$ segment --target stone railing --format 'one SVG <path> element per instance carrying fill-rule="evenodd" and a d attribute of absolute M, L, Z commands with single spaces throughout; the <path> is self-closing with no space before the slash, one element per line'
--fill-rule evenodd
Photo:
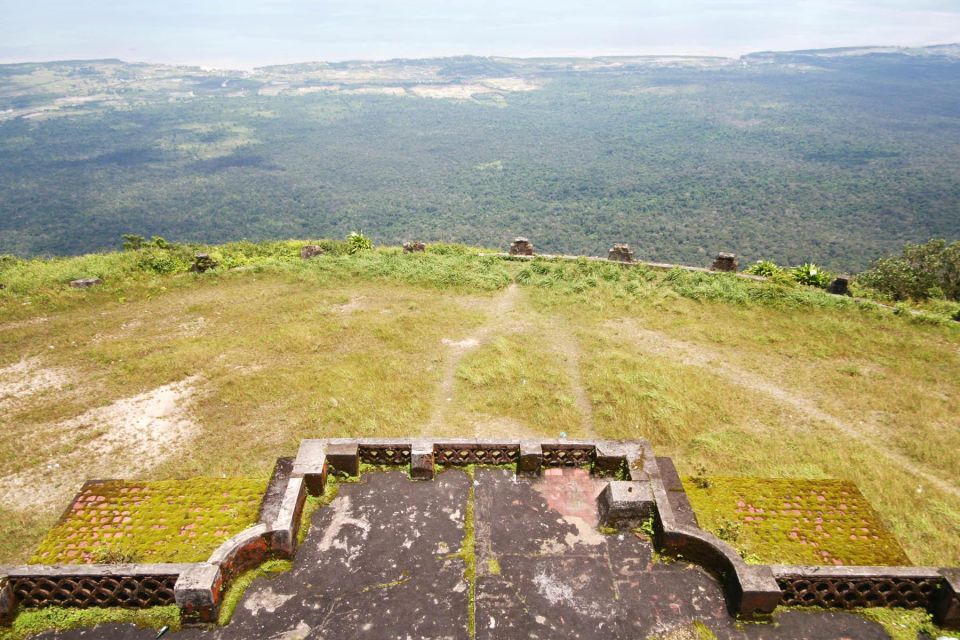
<path fill-rule="evenodd" d="M 25 607 L 62 606 L 114 606 L 141 607 L 177 603 L 186 623 L 215 621 L 224 590 L 237 575 L 271 557 L 293 557 L 305 496 L 323 493 L 329 472 L 357 476 L 363 463 L 409 468 L 411 479 L 433 479 L 436 466 L 513 465 L 519 475 L 538 476 L 544 467 L 587 466 L 594 475 L 613 478 L 596 500 L 602 526 L 635 527 L 652 517 L 656 548 L 703 567 L 721 579 L 730 613 L 749 618 L 769 615 L 779 606 L 805 606 L 846 609 L 873 606 L 920 608 L 930 610 L 939 626 L 960 629 L 960 569 L 901 567 L 817 567 L 747 564 L 732 546 L 700 528 L 670 459 L 656 457 L 648 442 L 520 441 L 485 441 L 458 439 L 395 441 L 374 440 L 318 439 L 302 441 L 296 460 L 279 459 L 260 509 L 259 522 L 222 544 L 206 562 L 181 565 L 92 565 L 28 566 L 0 568 L 0 623 L 9 622 L 18 604 Z"/>

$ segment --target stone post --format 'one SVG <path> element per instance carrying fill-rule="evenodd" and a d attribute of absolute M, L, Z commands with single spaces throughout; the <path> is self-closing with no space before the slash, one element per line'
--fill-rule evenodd
<path fill-rule="evenodd" d="M 299 476 L 304 478 L 308 493 L 313 496 L 320 496 L 324 491 L 328 467 L 326 457 L 326 443 L 321 440 L 303 440 L 294 463 L 291 475 L 293 477 Z"/>
<path fill-rule="evenodd" d="M 719 253 L 716 258 L 711 267 L 711 269 L 715 271 L 736 272 L 738 268 L 736 254 L 728 253 Z"/>
<path fill-rule="evenodd" d="M 529 441 L 521 441 L 517 465 L 517 474 L 523 476 L 531 476 L 535 477 L 540 475 L 542 466 L 542 449 L 540 443 Z"/>
<path fill-rule="evenodd" d="M 432 443 L 423 441 L 417 441 L 411 444 L 410 475 L 413 480 L 432 480 L 434 477 L 434 451 Z"/>
<path fill-rule="evenodd" d="M 960 569 L 954 568 L 952 569 L 941 569 L 940 573 L 944 578 L 944 584 L 938 592 L 932 608 L 936 624 L 946 629 L 960 630 Z"/>
<path fill-rule="evenodd" d="M 11 583 L 7 577 L 0 577 L 0 626 L 8 626 L 12 623 L 16 613 L 16 600 Z"/>
<path fill-rule="evenodd" d="M 512 243 L 509 250 L 510 255 L 523 255 L 530 256 L 534 255 L 534 248 L 531 242 L 527 238 L 521 237 L 517 237 Z"/>
<path fill-rule="evenodd" d="M 831 294 L 848 296 L 851 295 L 849 288 L 849 276 L 837 276 L 828 287 L 827 290 Z"/>
<path fill-rule="evenodd" d="M 325 250 L 321 246 L 317 245 L 306 245 L 301 248 L 300 255 L 301 259 L 309 259 L 321 255 L 325 254 Z"/>
<path fill-rule="evenodd" d="M 613 261 L 628 263 L 634 262 L 634 254 L 627 243 L 615 243 L 608 253 L 608 260 Z"/>
<path fill-rule="evenodd" d="M 175 602 L 181 611 L 181 618 L 184 624 L 196 624 L 211 623 L 216 621 L 221 601 L 221 593 L 223 585 L 223 577 L 219 566 L 207 563 L 197 563 L 182 573 L 176 582 L 174 589 Z"/>
<path fill-rule="evenodd" d="M 403 252 L 405 253 L 424 252 L 425 250 L 426 244 L 422 242 L 404 242 L 402 246 L 403 246 Z"/>
<path fill-rule="evenodd" d="M 343 473 L 354 477 L 358 475 L 360 462 L 359 455 L 359 445 L 354 441 L 353 443 L 329 443 L 326 448 L 326 459 L 329 466 L 339 473 Z"/>
<path fill-rule="evenodd" d="M 637 528 L 646 520 L 651 517 L 654 511 L 654 503 L 653 494 L 649 484 L 645 483 L 626 481 L 610 481 L 597 498 L 599 521 L 601 526 L 621 528 Z"/>

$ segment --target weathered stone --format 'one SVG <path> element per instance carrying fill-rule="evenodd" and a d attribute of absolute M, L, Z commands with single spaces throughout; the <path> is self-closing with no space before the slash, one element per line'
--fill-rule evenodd
<path fill-rule="evenodd" d="M 653 494 L 648 484 L 629 481 L 611 481 L 597 498 L 599 521 L 602 526 L 621 528 L 637 528 L 652 515 L 654 510 Z"/>
<path fill-rule="evenodd" d="M 612 477 L 622 479 L 627 479 L 627 449 L 622 443 L 606 442 L 599 442 L 596 444 L 592 474 L 603 477 Z"/>
<path fill-rule="evenodd" d="M 291 475 L 303 477 L 305 481 L 307 490 L 310 495 L 317 496 L 322 494 L 324 490 L 328 468 L 326 457 L 326 451 L 327 443 L 321 440 L 305 440 L 301 442 Z"/>
<path fill-rule="evenodd" d="M 329 443 L 326 448 L 327 464 L 337 472 L 346 474 L 350 476 L 357 476 L 359 472 L 359 467 L 360 461 L 358 443 Z"/>
<path fill-rule="evenodd" d="M 741 617 L 748 619 L 768 616 L 773 613 L 780 601 L 781 591 L 770 567 L 766 565 L 750 565 L 738 568 L 735 582 L 730 575 L 726 581 L 736 583 L 727 587 L 728 598 L 733 601 L 728 603 L 732 611 Z"/>
<path fill-rule="evenodd" d="M 402 246 L 403 246 L 403 252 L 406 253 L 421 252 L 425 252 L 426 244 L 422 242 L 404 242 Z"/>
<path fill-rule="evenodd" d="M 70 286 L 74 288 L 87 288 L 103 284 L 101 278 L 85 278 L 71 281 Z"/>
<path fill-rule="evenodd" d="M 851 294 L 849 290 L 849 278 L 846 276 L 837 276 L 828 287 L 827 291 L 832 294 L 849 296 Z"/>
<path fill-rule="evenodd" d="M 620 262 L 625 262 L 629 263 L 634 261 L 634 254 L 627 243 L 615 243 L 608 253 L 608 260 Z"/>
<path fill-rule="evenodd" d="M 710 269 L 717 271 L 736 272 L 738 268 L 736 254 L 728 253 L 719 253 L 713 263 Z"/>
<path fill-rule="evenodd" d="M 534 248 L 532 243 L 527 238 L 521 237 L 517 237 L 512 243 L 509 250 L 510 255 L 525 255 L 530 256 L 534 255 Z"/>
<path fill-rule="evenodd" d="M 16 614 L 16 601 L 10 581 L 5 577 L 0 577 L 0 626 L 7 626 L 11 624 Z"/>
<path fill-rule="evenodd" d="M 277 458 L 274 469 L 261 502 L 258 513 L 258 523 L 270 524 L 275 521 L 280 510 L 286 490 L 287 485 L 291 475 L 294 459 L 287 457 Z"/>
<path fill-rule="evenodd" d="M 517 466 L 517 474 L 524 476 L 540 476 L 542 465 L 542 449 L 540 444 L 536 442 L 526 441 L 520 442 L 520 449 Z"/>
<path fill-rule="evenodd" d="M 271 538 L 271 550 L 287 558 L 292 558 L 297 544 L 297 533 L 301 524 L 301 517 L 306 496 L 306 486 L 303 478 L 292 477 L 289 481 L 280 509 L 275 520 L 272 525 Z"/>
<path fill-rule="evenodd" d="M 410 473 L 410 477 L 415 480 L 433 480 L 435 471 L 434 468 L 434 452 L 432 444 L 428 442 L 414 442 L 411 447 Z"/>
<path fill-rule="evenodd" d="M 326 253 L 325 249 L 318 245 L 306 245 L 301 248 L 300 255 L 301 259 L 308 259 L 325 254 Z"/>
<path fill-rule="evenodd" d="M 944 583 L 938 594 L 937 599 L 932 608 L 935 622 L 943 628 L 955 630 L 960 630 L 960 569 L 953 568 L 939 570 L 944 579 Z"/>
<path fill-rule="evenodd" d="M 196 254 L 194 260 L 194 261 L 189 270 L 191 272 L 202 273 L 217 267 L 218 263 L 207 254 Z"/>
<path fill-rule="evenodd" d="M 186 624 L 215 623 L 221 600 L 221 594 L 223 583 L 220 567 L 206 563 L 200 563 L 193 566 L 181 574 L 175 585 L 174 593 L 176 603 L 181 611 L 181 619 Z"/>

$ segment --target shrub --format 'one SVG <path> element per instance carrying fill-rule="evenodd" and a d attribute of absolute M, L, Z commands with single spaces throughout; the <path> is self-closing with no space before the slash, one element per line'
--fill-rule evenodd
<path fill-rule="evenodd" d="M 360 231 L 356 231 L 350 233 L 347 237 L 348 253 L 352 255 L 364 251 L 373 250 L 373 244 L 371 240 Z"/>
<path fill-rule="evenodd" d="M 784 271 L 772 261 L 766 260 L 758 260 L 744 271 L 748 274 L 767 277 L 771 277 Z"/>
<path fill-rule="evenodd" d="M 822 270 L 816 265 L 812 263 L 806 263 L 790 270 L 790 273 L 794 280 L 800 284 L 822 288 L 829 286 L 833 278 L 832 274 Z"/>
<path fill-rule="evenodd" d="M 904 247 L 900 256 L 884 257 L 874 262 L 870 269 L 857 277 L 860 284 L 890 296 L 895 300 L 915 299 L 920 300 L 941 297 L 953 300 L 960 300 L 960 241 L 956 241 L 948 245 L 944 239 L 935 239 L 923 244 L 909 244 Z"/>

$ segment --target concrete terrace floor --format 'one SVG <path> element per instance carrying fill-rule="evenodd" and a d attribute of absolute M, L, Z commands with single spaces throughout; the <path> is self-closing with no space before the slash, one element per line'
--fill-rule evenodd
<path fill-rule="evenodd" d="M 721 639 L 887 639 L 881 627 L 858 616 L 841 612 L 783 612 L 768 624 L 739 624 L 727 614 L 719 582 L 697 566 L 657 559 L 647 538 L 627 532 L 606 536 L 597 530 L 595 499 L 604 483 L 579 469 L 550 469 L 538 480 L 517 479 L 510 470 L 477 468 L 473 484 L 465 471 L 445 470 L 432 482 L 412 482 L 403 472 L 367 473 L 358 484 L 342 484 L 337 499 L 313 515 L 312 526 L 290 572 L 258 579 L 247 591 L 228 626 L 212 630 L 190 629 L 166 636 L 179 639 L 272 640 L 417 638 L 470 640 L 472 629 L 477 639 L 565 638 L 698 640 L 694 624 L 699 621 Z M 153 638 L 155 631 L 108 624 L 94 629 L 42 634 L 40 638 Z M 475 561 L 473 586 L 465 577 Z M 471 623 L 471 591 L 476 615 Z"/>

